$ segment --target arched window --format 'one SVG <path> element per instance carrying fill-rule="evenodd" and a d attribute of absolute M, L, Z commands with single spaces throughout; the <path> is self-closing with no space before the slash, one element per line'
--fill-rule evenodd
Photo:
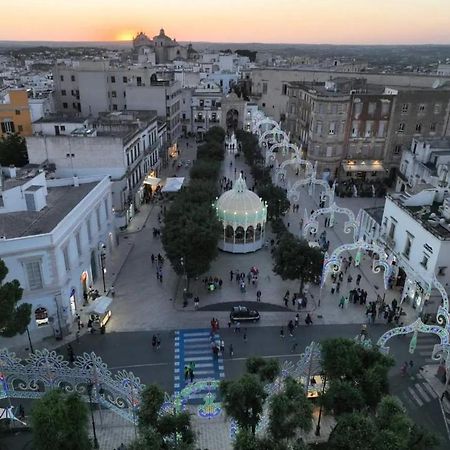
<path fill-rule="evenodd" d="M 40 307 L 35 310 L 35 318 L 37 326 L 39 327 L 43 326 L 48 325 L 49 322 L 48 313 L 47 309 L 43 307 Z"/>
<path fill-rule="evenodd" d="M 234 240 L 234 230 L 232 226 L 231 225 L 227 225 L 225 229 L 225 238 L 226 242 L 231 242 L 231 244 Z"/>
<path fill-rule="evenodd" d="M 235 242 L 238 243 L 243 243 L 244 241 L 244 228 L 241 226 L 240 226 L 236 228 L 235 233 Z"/>
<path fill-rule="evenodd" d="M 255 235 L 255 240 L 259 240 L 261 237 L 261 233 L 262 229 L 261 224 L 257 224 Z"/>
<path fill-rule="evenodd" d="M 254 236 L 254 230 L 253 226 L 249 226 L 246 231 L 246 242 L 253 242 Z"/>

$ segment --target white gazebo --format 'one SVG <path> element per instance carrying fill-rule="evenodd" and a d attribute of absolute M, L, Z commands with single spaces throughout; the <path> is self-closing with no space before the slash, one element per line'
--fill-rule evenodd
<path fill-rule="evenodd" d="M 239 178 L 234 184 L 234 187 L 220 196 L 215 203 L 216 213 L 223 226 L 223 238 L 219 242 L 219 248 L 225 251 L 233 253 L 246 253 L 255 251 L 261 248 L 264 243 L 265 226 L 267 217 L 267 206 L 256 194 L 248 189 L 241 174 Z"/>

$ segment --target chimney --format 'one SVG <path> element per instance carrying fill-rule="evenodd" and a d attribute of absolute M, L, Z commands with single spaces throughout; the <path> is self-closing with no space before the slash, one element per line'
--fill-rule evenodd
<path fill-rule="evenodd" d="M 75 187 L 79 187 L 79 180 L 77 176 L 75 174 L 73 177 L 73 186 Z"/>

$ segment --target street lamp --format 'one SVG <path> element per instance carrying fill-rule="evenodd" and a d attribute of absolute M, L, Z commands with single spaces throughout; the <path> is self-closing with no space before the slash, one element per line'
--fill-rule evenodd
<path fill-rule="evenodd" d="M 93 384 L 91 380 L 90 379 L 87 385 L 87 390 L 89 398 L 89 404 L 90 408 L 92 425 L 94 442 L 94 448 L 97 449 L 99 448 L 99 445 L 96 433 L 96 430 L 94 417 L 92 403 L 92 396 Z"/>
<path fill-rule="evenodd" d="M 28 326 L 27 325 L 26 330 L 28 339 L 30 348 L 30 351 L 33 355 L 34 353 L 34 349 L 32 343 L 30 334 Z"/>
<path fill-rule="evenodd" d="M 326 374 L 321 374 L 322 383 L 323 383 L 321 396 L 319 397 L 320 405 L 318 421 L 316 428 L 315 433 L 316 436 L 320 436 L 320 427 L 322 412 L 323 405 L 323 401 L 322 399 L 325 392 L 326 380 Z"/>
<path fill-rule="evenodd" d="M 187 279 L 186 267 L 185 263 L 185 259 L 184 257 L 180 257 L 180 264 L 183 270 L 183 276 L 185 281 L 185 285 L 183 293 L 183 300 L 186 301 L 187 299 L 188 292 Z"/>
<path fill-rule="evenodd" d="M 106 254 L 105 252 L 106 246 L 104 243 L 100 242 L 99 244 L 100 256 L 101 270 L 102 274 L 103 288 L 105 294 L 106 292 L 106 284 L 105 277 L 106 269 L 105 264 Z"/>

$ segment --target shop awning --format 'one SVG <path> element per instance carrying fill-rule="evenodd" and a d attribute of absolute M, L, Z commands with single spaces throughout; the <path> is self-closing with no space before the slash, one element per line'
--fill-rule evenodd
<path fill-rule="evenodd" d="M 105 296 L 100 296 L 90 304 L 88 308 L 86 310 L 91 313 L 95 313 L 99 315 L 103 315 L 107 311 L 108 311 L 110 306 L 112 302 L 112 298 Z"/>
<path fill-rule="evenodd" d="M 342 164 L 343 170 L 346 172 L 381 172 L 386 171 L 380 161 L 355 161 L 357 162 L 349 161 L 343 161 Z"/>
<path fill-rule="evenodd" d="M 155 177 L 147 176 L 144 181 L 144 184 L 151 185 L 151 186 L 155 186 L 159 184 L 161 180 L 160 178 Z"/>
<path fill-rule="evenodd" d="M 164 192 L 178 192 L 181 188 L 184 182 L 184 177 L 168 177 L 165 182 L 165 184 L 161 191 Z"/>

